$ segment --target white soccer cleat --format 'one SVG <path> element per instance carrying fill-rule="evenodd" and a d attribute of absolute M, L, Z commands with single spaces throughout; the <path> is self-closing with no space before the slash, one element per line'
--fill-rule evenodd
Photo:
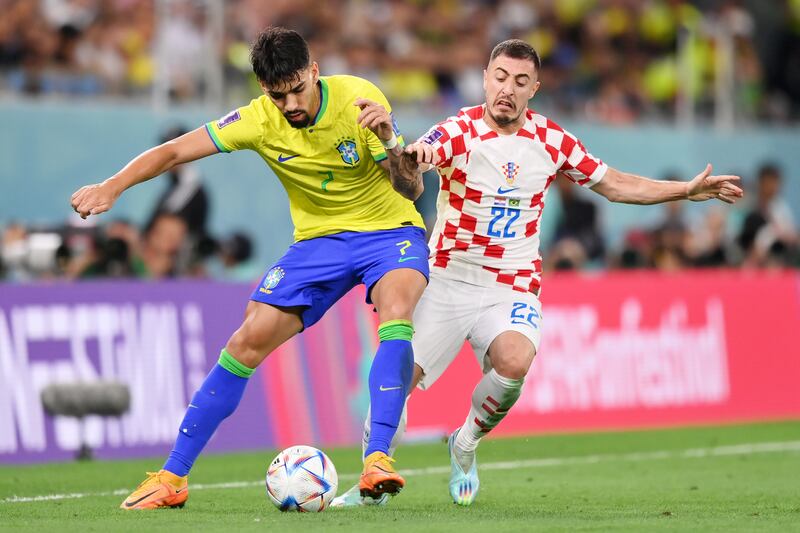
<path fill-rule="evenodd" d="M 329 507 L 351 507 L 373 505 L 385 506 L 390 498 L 390 494 L 386 493 L 382 494 L 378 499 L 374 499 L 368 496 L 361 497 L 359 485 L 356 484 L 343 494 L 333 499 Z"/>
<path fill-rule="evenodd" d="M 479 489 L 479 480 L 477 472 L 477 460 L 473 451 L 471 466 L 468 472 L 465 473 L 456 457 L 455 440 L 459 430 L 453 432 L 448 440 L 448 449 L 451 465 L 451 476 L 449 486 L 451 496 L 456 504 L 464 506 L 468 506 L 472 504 L 476 497 Z"/>

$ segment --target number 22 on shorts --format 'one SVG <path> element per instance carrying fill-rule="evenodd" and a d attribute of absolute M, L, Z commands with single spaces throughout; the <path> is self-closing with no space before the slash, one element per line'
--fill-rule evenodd
<path fill-rule="evenodd" d="M 525 302 L 515 302 L 512 304 L 511 321 L 512 324 L 526 324 L 531 326 L 537 330 L 539 327 L 538 323 L 541 319 L 541 316 L 537 310 L 531 305 Z"/>

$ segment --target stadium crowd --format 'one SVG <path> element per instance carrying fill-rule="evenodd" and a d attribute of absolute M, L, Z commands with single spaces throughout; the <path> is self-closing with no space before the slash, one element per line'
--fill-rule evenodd
<path fill-rule="evenodd" d="M 492 44 L 506 38 L 519 37 L 534 44 L 543 58 L 541 77 L 547 89 L 537 94 L 534 105 L 560 117 L 572 115 L 609 124 L 623 124 L 672 115 L 679 86 L 690 86 L 699 111 L 713 109 L 715 35 L 727 31 L 734 43 L 735 107 L 741 118 L 778 122 L 800 119 L 800 0 L 557 0 L 331 0 L 323 3 L 310 0 L 232 0 L 224 2 L 224 33 L 218 50 L 208 50 L 209 0 L 0 0 L 0 95 L 87 97 L 136 97 L 148 94 L 156 76 L 156 55 L 168 74 L 170 93 L 177 102 L 204 96 L 203 68 L 210 56 L 222 59 L 228 100 L 239 104 L 258 92 L 249 62 L 249 41 L 268 24 L 295 28 L 307 38 L 324 74 L 348 73 L 376 81 L 393 104 L 418 106 L 442 116 L 451 109 L 483 100 L 481 72 Z M 57 228 L 28 227 L 13 221 L 0 226 L 0 280 L 23 281 L 41 278 L 143 277 L 202 276 L 255 279 L 264 265 L 251 265 L 252 241 L 243 233 L 215 239 L 205 230 L 209 199 L 191 165 L 171 173 L 169 187 L 142 228 L 121 219 L 98 226 L 73 221 Z M 800 238 L 790 210 L 781 197 L 781 168 L 766 163 L 758 174 L 746 180 L 746 209 L 706 208 L 699 222 L 679 202 L 663 206 L 663 221 L 652 227 L 630 229 L 619 243 L 609 244 L 594 196 L 556 180 L 561 206 L 552 237 L 544 243 L 545 269 L 600 268 L 775 267 L 800 266 Z M 687 49 L 695 59 L 690 70 L 681 70 L 677 42 L 683 34 L 691 44 Z M 165 17 L 156 17 L 158 5 L 166 6 Z"/>
<path fill-rule="evenodd" d="M 228 101 L 238 101 L 254 92 L 247 47 L 259 30 L 271 24 L 295 28 L 306 37 L 325 74 L 350 73 L 375 81 L 393 102 L 453 108 L 481 99 L 481 70 L 492 44 L 512 36 L 530 41 L 544 58 L 541 78 L 549 89 L 537 97 L 536 106 L 550 112 L 571 113 L 609 123 L 620 124 L 672 115 L 679 87 L 690 87 L 699 112 L 713 109 L 716 38 L 723 32 L 732 38 L 734 65 L 734 107 L 741 118 L 780 121 L 800 119 L 800 0 L 558 0 L 332 0 L 324 2 L 309 0 L 232 0 L 224 2 L 224 32 L 216 50 L 209 50 L 209 0 L 168 0 L 164 17 L 156 17 L 156 0 L 0 0 L 0 91 L 8 94 L 53 95 L 145 95 L 156 77 L 156 55 L 167 74 L 170 93 L 176 101 L 200 97 L 206 85 L 202 74 L 210 56 L 222 59 Z M 677 43 L 681 35 L 687 35 L 691 66 L 684 70 Z"/>
<path fill-rule="evenodd" d="M 699 220 L 687 214 L 684 203 L 675 202 L 663 205 L 663 220 L 651 227 L 630 228 L 618 246 L 607 244 L 595 197 L 559 177 L 555 183 L 561 206 L 552 237 L 543 245 L 544 271 L 603 268 L 628 269 L 646 268 L 669 271 L 687 268 L 800 268 L 800 235 L 789 207 L 780 193 L 783 179 L 781 169 L 771 164 L 764 164 L 755 178 L 746 182 L 747 197 L 743 208 L 731 215 L 731 210 L 719 205 L 706 207 Z M 191 166 L 183 166 L 170 176 L 172 186 L 164 193 L 142 229 L 125 220 L 113 220 L 103 225 L 83 224 L 77 216 L 69 223 L 57 228 L 35 228 L 12 222 L 0 228 L 0 281 L 24 282 L 39 279 L 75 279 L 135 277 L 153 279 L 176 277 L 208 277 L 255 282 L 265 266 L 249 261 L 254 246 L 248 234 L 237 233 L 221 238 L 212 238 L 204 228 L 209 206 L 201 187 L 187 194 L 187 181 L 195 183 Z"/>
<path fill-rule="evenodd" d="M 213 236 L 207 227 L 212 201 L 195 166 L 190 163 L 174 167 L 165 176 L 167 185 L 142 227 L 120 218 L 99 226 L 92 220 L 82 220 L 76 215 L 61 227 L 28 227 L 16 221 L 0 226 L 0 280 L 20 282 L 41 279 L 143 278 L 158 279 L 172 277 L 209 277 L 248 281 L 261 274 L 260 267 L 249 261 L 253 254 L 253 241 L 247 233 L 236 232 L 220 237 Z M 158 141 L 163 143 L 186 133 L 185 128 L 178 126 L 166 130 Z"/>

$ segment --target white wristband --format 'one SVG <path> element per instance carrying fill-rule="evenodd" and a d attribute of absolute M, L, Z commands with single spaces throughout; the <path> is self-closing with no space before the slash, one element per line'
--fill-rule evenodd
<path fill-rule="evenodd" d="M 398 144 L 398 140 L 396 135 L 393 131 L 391 138 L 387 141 L 380 140 L 383 146 L 386 150 L 391 150 L 397 146 Z"/>

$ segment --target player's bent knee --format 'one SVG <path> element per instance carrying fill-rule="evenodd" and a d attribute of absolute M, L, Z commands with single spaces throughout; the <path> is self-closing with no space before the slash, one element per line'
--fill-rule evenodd
<path fill-rule="evenodd" d="M 413 315 L 415 303 L 409 300 L 405 301 L 402 297 L 383 304 L 378 310 L 381 322 L 385 322 L 391 320 L 406 320 L 410 321 Z"/>
<path fill-rule="evenodd" d="M 276 348 L 284 342 L 302 330 L 303 326 L 300 308 L 280 308 L 255 302 L 249 303 L 243 323 L 230 338 L 226 346 L 227 350 L 236 360 L 250 368 L 255 368 Z"/>
<path fill-rule="evenodd" d="M 511 379 L 524 379 L 530 368 L 532 361 L 532 357 L 529 358 L 521 354 L 516 354 L 511 356 L 501 359 L 493 364 L 495 371 L 502 376 Z"/>
<path fill-rule="evenodd" d="M 502 376 L 511 379 L 521 379 L 526 376 L 531 366 L 536 352 L 532 343 L 526 338 L 519 334 L 512 332 L 508 332 L 497 338 L 490 348 L 490 358 L 492 366 L 497 373 Z"/>
<path fill-rule="evenodd" d="M 256 368 L 268 354 L 271 339 L 269 333 L 262 328 L 258 328 L 254 322 L 249 320 L 245 320 L 241 327 L 232 335 L 227 344 L 226 349 L 236 360 L 250 368 Z"/>
<path fill-rule="evenodd" d="M 265 350 L 260 347 L 265 343 L 259 341 L 258 336 L 249 335 L 240 328 L 229 340 L 225 348 L 237 361 L 250 368 L 256 368 L 263 360 L 266 356 Z"/>

